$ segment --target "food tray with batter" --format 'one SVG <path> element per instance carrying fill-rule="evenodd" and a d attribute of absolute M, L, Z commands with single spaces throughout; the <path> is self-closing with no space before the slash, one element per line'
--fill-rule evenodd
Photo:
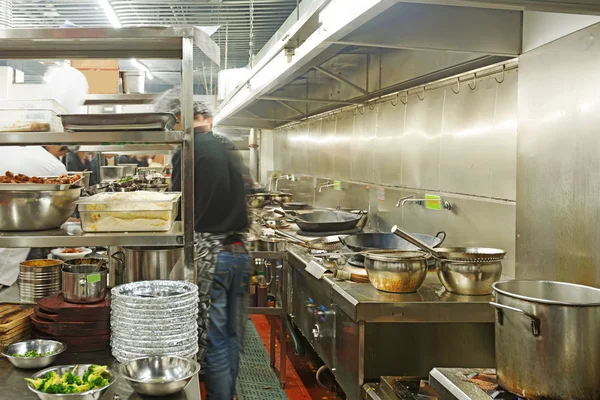
<path fill-rule="evenodd" d="M 78 201 L 82 231 L 87 232 L 165 232 L 170 230 L 177 215 L 180 193 L 164 193 L 145 191 L 138 191 L 134 192 L 112 193 L 101 193 Z"/>

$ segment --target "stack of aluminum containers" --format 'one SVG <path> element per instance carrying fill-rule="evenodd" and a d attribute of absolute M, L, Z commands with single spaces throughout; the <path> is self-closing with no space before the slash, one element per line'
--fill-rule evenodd
<path fill-rule="evenodd" d="M 20 300 L 24 302 L 34 303 L 41 299 L 61 290 L 61 272 L 63 264 L 60 260 L 41 259 L 39 260 L 30 260 L 20 263 L 20 270 L 18 278 Z"/>
<path fill-rule="evenodd" d="M 126 361 L 146 356 L 161 355 L 174 355 L 182 357 L 191 358 L 197 354 L 198 348 L 197 320 L 198 316 L 198 289 L 196 285 L 182 281 L 139 281 L 118 286 L 112 289 L 111 310 L 111 346 L 113 356 L 120 362 Z"/>

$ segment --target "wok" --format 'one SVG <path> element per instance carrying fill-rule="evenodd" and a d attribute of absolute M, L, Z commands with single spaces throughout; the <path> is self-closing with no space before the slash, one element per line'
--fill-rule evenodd
<path fill-rule="evenodd" d="M 332 211 L 318 210 L 296 214 L 298 216 L 293 216 L 282 211 L 278 210 L 274 210 L 276 213 L 290 217 L 298 226 L 303 232 L 337 232 L 355 229 L 362 216 L 362 213 L 356 214 L 340 211 Z"/>
<path fill-rule="evenodd" d="M 411 244 L 405 240 L 392 233 L 362 233 L 351 235 L 345 238 L 340 239 L 343 244 L 351 250 L 357 252 L 361 252 L 367 250 L 390 250 L 413 251 L 419 250 L 419 248 Z M 411 235 L 426 243 L 431 247 L 436 247 L 442 244 L 446 237 L 446 232 L 438 232 L 435 236 L 412 233 Z"/>

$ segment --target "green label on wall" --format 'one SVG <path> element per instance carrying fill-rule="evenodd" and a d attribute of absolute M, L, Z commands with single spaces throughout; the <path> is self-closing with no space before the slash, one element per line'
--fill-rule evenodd
<path fill-rule="evenodd" d="M 441 210 L 441 200 L 440 196 L 430 195 L 425 195 L 426 200 L 425 205 L 427 209 L 436 210 Z"/>
<path fill-rule="evenodd" d="M 335 180 L 334 183 L 333 189 L 339 191 L 343 190 L 342 189 L 341 185 L 341 181 Z"/>

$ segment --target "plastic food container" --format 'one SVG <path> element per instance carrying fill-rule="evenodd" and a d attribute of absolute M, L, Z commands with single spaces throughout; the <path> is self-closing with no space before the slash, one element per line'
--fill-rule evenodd
<path fill-rule="evenodd" d="M 60 104 L 53 100 L 0 100 L 0 132 L 33 132 L 56 131 L 63 131 L 61 119 L 59 115 L 67 112 Z"/>
<path fill-rule="evenodd" d="M 170 230 L 177 215 L 179 199 L 182 193 L 161 193 L 145 191 L 137 191 L 135 192 L 109 193 L 101 193 L 78 201 L 82 231 L 90 232 L 165 232 Z"/>

